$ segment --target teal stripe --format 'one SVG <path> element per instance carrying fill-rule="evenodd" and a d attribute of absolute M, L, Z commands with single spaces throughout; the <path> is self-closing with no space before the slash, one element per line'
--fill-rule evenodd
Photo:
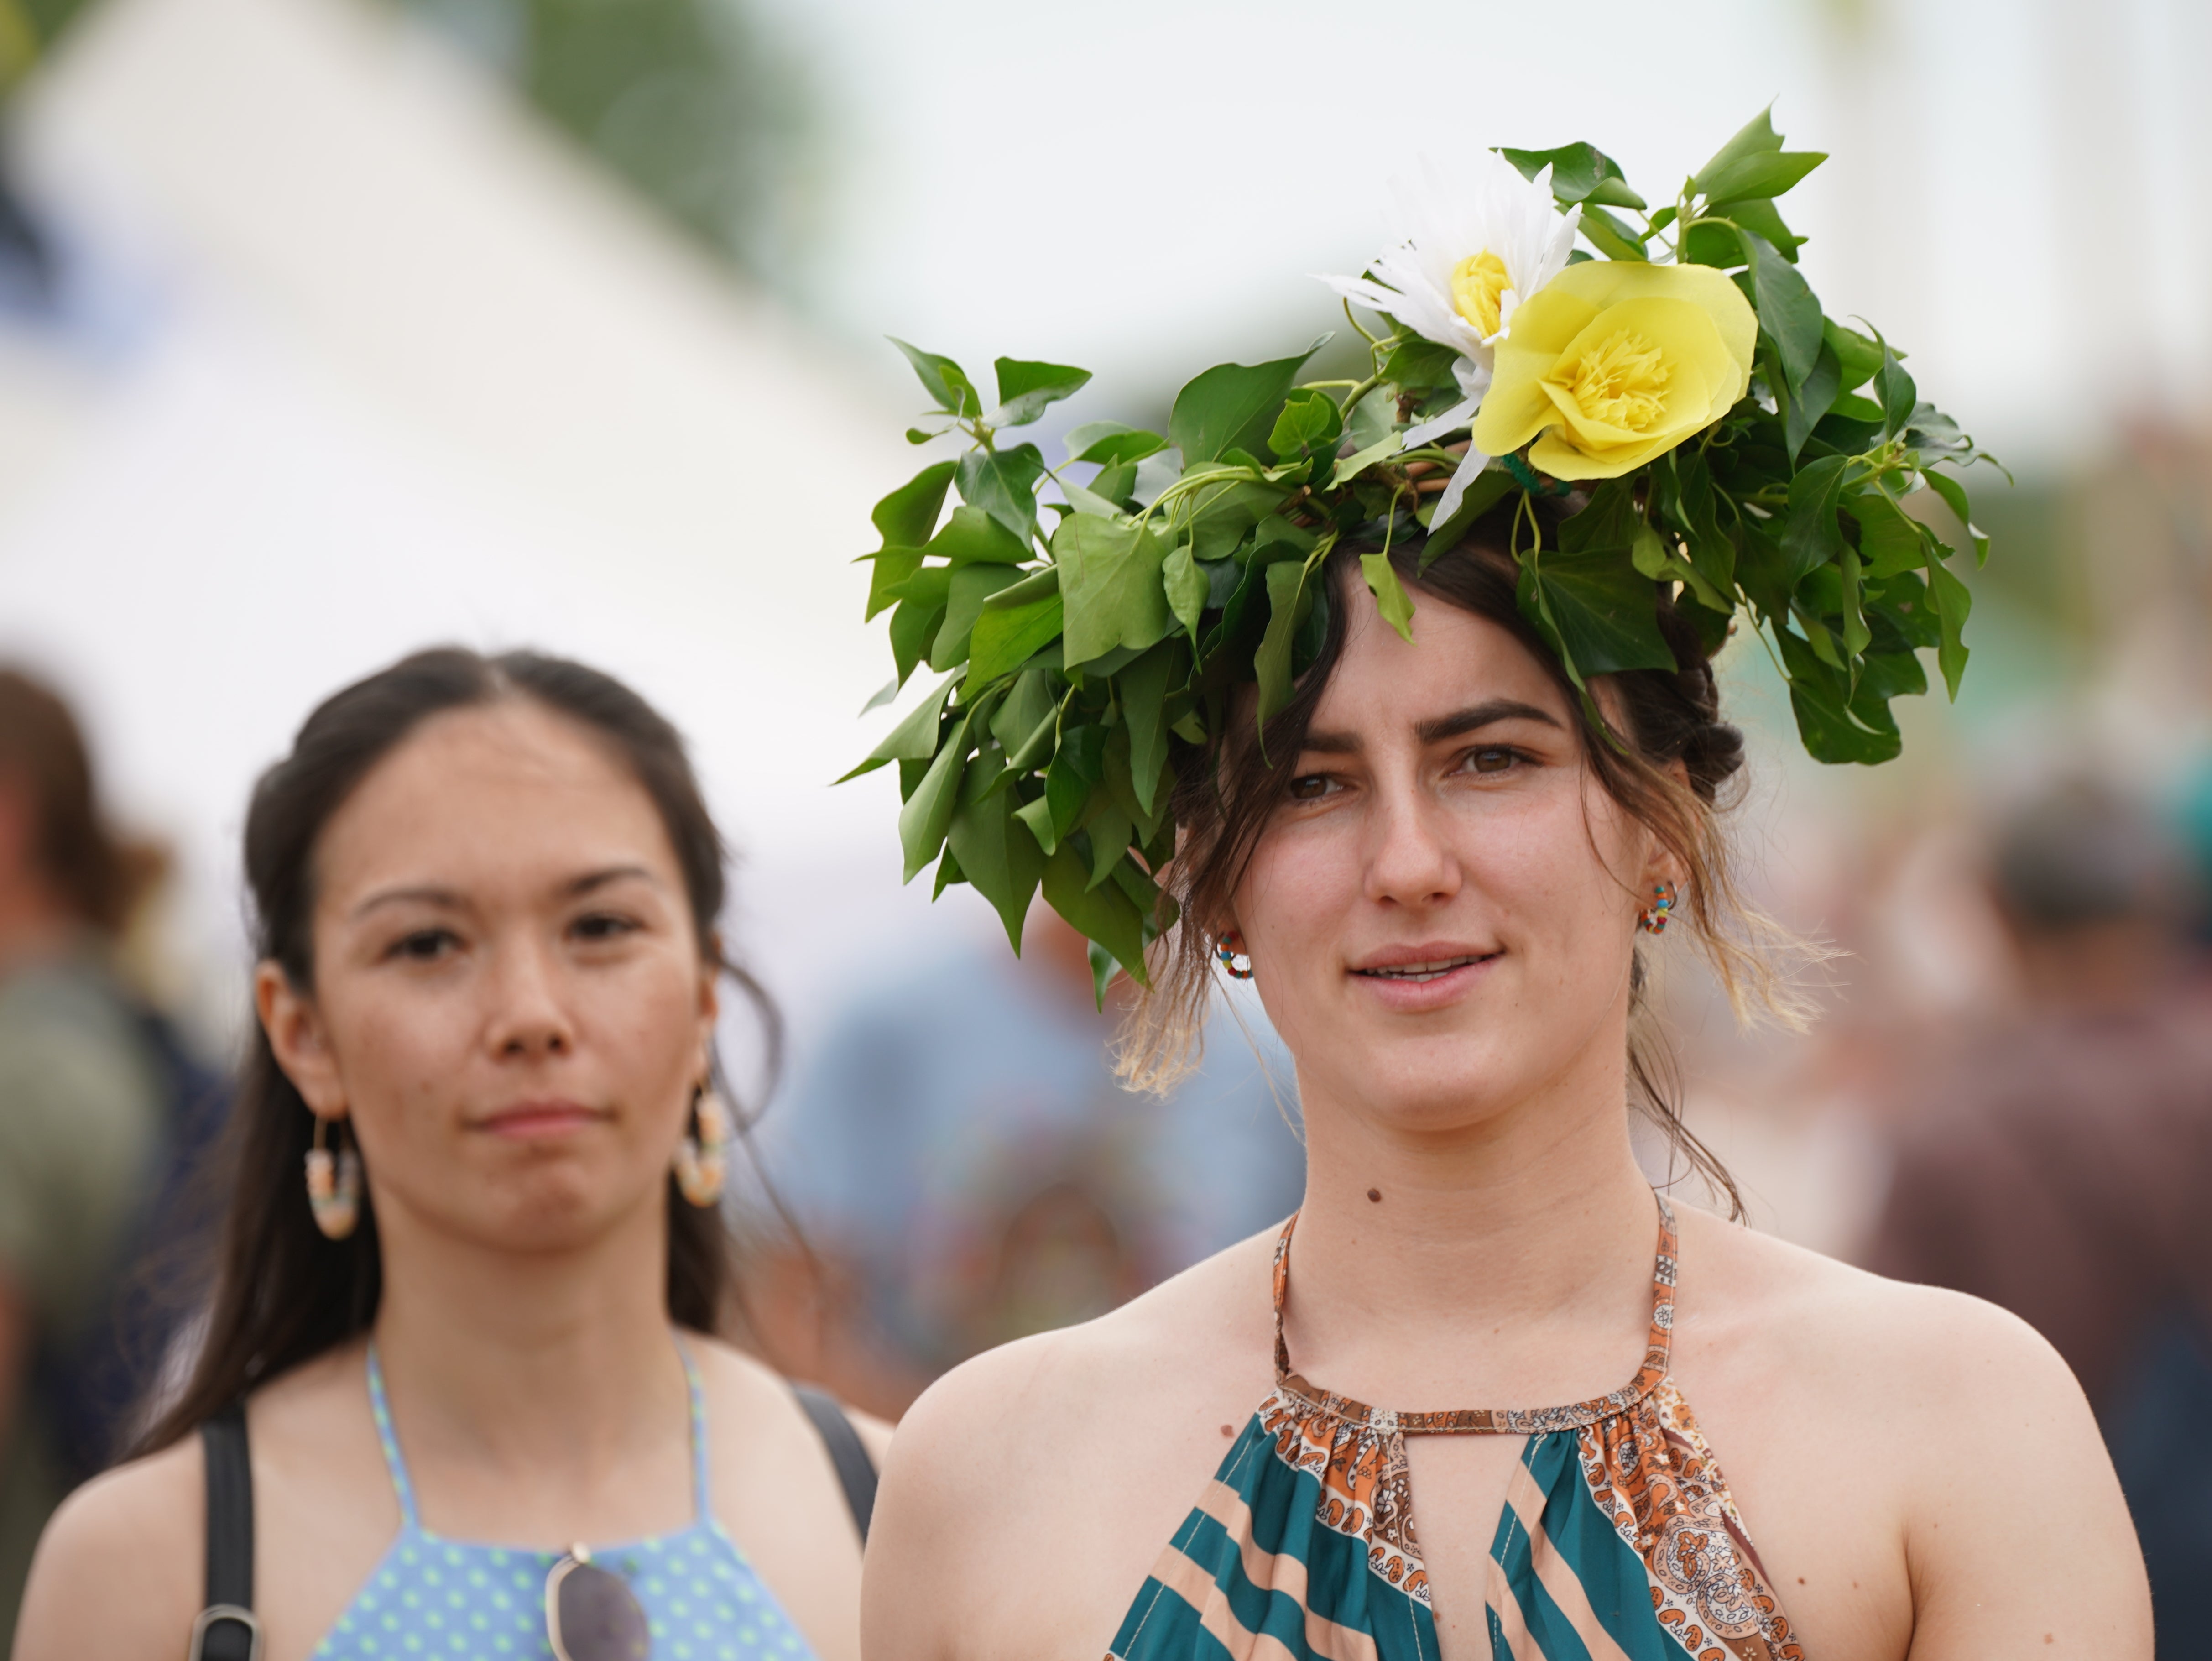
<path fill-rule="evenodd" d="M 1181 1597 L 1149 1577 L 1112 1643 L 1110 1653 L 1127 1661 L 1139 1661 L 1139 1658 L 1177 1658 L 1177 1661 L 1227 1661 L 1229 1652 L 1202 1628 L 1198 1615 Z"/>
<path fill-rule="evenodd" d="M 1540 1521 L 1545 1536 L 1581 1587 L 1601 1628 L 1634 1661 L 1680 1661 L 1680 1650 L 1651 1617 L 1648 1579 L 1643 1561 L 1620 1536 L 1588 1489 L 1579 1461 L 1577 1437 L 1564 1431 L 1531 1439 L 1521 1461 L 1544 1496 Z M 1492 1553 L 1516 1598 L 1532 1639 L 1546 1661 L 1588 1661 L 1588 1648 L 1537 1575 L 1528 1534 L 1510 1506 L 1502 1517 Z M 1500 1658 L 1507 1655 L 1502 1631 L 1492 1619 L 1492 1652 Z"/>

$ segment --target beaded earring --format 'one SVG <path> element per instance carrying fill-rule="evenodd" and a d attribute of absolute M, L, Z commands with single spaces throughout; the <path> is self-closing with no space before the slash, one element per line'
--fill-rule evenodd
<path fill-rule="evenodd" d="M 362 1165 L 356 1151 L 347 1144 L 342 1122 L 338 1133 L 342 1143 L 335 1154 L 325 1145 L 331 1121 L 315 1114 L 313 1144 L 305 1156 L 306 1186 L 315 1225 L 325 1237 L 335 1241 L 350 1238 L 357 1226 L 362 1184 Z"/>
<path fill-rule="evenodd" d="M 1674 883 L 1663 881 L 1655 885 L 1653 904 L 1640 914 L 1639 928 L 1654 935 L 1662 934 L 1676 903 L 1676 892 Z"/>
<path fill-rule="evenodd" d="M 1232 931 L 1218 937 L 1215 951 L 1217 958 L 1231 977 L 1241 980 L 1252 979 L 1255 972 L 1250 955 L 1243 949 L 1240 935 Z"/>
<path fill-rule="evenodd" d="M 708 1084 L 702 1082 L 696 1087 L 690 1111 L 696 1127 L 696 1135 L 688 1133 L 679 1141 L 672 1162 L 678 1184 L 686 1201 L 696 1208 L 707 1208 L 716 1205 L 721 1197 L 726 1177 L 728 1148 L 735 1132 L 727 1108 Z"/>

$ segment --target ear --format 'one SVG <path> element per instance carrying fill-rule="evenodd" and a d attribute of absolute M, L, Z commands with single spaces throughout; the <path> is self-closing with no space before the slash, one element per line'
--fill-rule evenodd
<path fill-rule="evenodd" d="M 343 1086 L 326 1031 L 313 999 L 296 988 L 280 964 L 266 959 L 257 964 L 254 975 L 254 998 L 258 1015 L 278 1065 L 314 1114 L 328 1121 L 344 1117 L 348 1110 Z"/>
<path fill-rule="evenodd" d="M 698 1002 L 698 1076 L 705 1079 L 710 1068 L 714 1032 L 720 1009 L 720 964 L 723 962 L 721 938 L 718 931 L 709 937 L 701 960 Z"/>

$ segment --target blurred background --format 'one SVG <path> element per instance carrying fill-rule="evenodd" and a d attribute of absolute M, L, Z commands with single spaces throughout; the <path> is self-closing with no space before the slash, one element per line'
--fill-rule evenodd
<path fill-rule="evenodd" d="M 882 640 L 860 626 L 869 505 L 916 465 L 900 437 L 920 399 L 886 332 L 978 367 L 1000 353 L 1097 369 L 1057 421 L 1156 420 L 1196 368 L 1298 344 L 1338 319 L 1312 271 L 1358 270 L 1385 234 L 1388 176 L 1420 152 L 1595 140 L 1662 194 L 1769 100 L 1793 147 L 1835 153 L 1790 199 L 1807 272 L 1832 315 L 1866 317 L 1908 352 L 1919 383 L 2012 468 L 1972 481 L 1996 557 L 1971 583 L 1972 666 L 1960 703 L 1906 702 L 1904 759 L 1876 771 L 1807 763 L 1763 654 L 1731 652 L 1726 685 L 1754 756 L 1741 829 L 1753 888 L 1778 916 L 1845 949 L 1821 974 L 1826 1018 L 1810 1037 L 1742 1037 L 1686 962 L 1667 970 L 1692 1126 L 1734 1170 L 1757 1224 L 1820 1249 L 2007 1299 L 2062 1343 L 2105 1414 L 2141 1516 L 2159 1505 L 2158 1404 L 2212 1402 L 2196 1206 L 2208 1138 L 2200 895 L 2212 850 L 2212 320 L 2198 278 L 2212 256 L 2212 11 L 2183 0 L 1613 0 L 1429 8 L 1416 50 L 1370 9 L 1307 0 L 1127 0 L 1115 8 L 970 0 L 0 0 L 0 654 L 74 707 L 112 820 L 167 851 L 167 874 L 125 931 L 131 975 L 204 1058 L 224 1056 L 246 1010 L 236 842 L 249 785 L 320 696 L 418 644 L 540 645 L 627 678 L 684 728 L 742 861 L 733 937 L 787 1012 L 793 1055 L 760 1137 L 813 1255 L 763 1244 L 752 1311 L 764 1345 L 884 1412 L 980 1344 L 1100 1309 L 1296 1202 L 1288 1077 L 1255 1007 L 1231 1007 L 1188 1100 L 1147 1107 L 1113 1095 L 1079 955 L 1044 922 L 1018 977 L 980 900 L 900 888 L 890 775 L 827 787 L 900 713 L 860 713 L 885 673 Z M 2116 1314 L 2105 1281 L 2069 1273 L 2106 1258 L 2141 1296 Z M 1225 1162 L 1255 1173 L 1233 1196 L 1200 1183 Z"/>

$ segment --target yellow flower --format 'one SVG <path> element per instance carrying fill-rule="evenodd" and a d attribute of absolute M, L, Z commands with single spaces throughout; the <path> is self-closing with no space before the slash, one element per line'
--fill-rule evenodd
<path fill-rule="evenodd" d="M 1454 310 L 1486 339 L 1497 336 L 1502 326 L 1502 297 L 1512 285 L 1506 266 L 1500 256 L 1486 251 L 1458 261 L 1452 271 L 1450 283 Z"/>
<path fill-rule="evenodd" d="M 1757 332 L 1756 313 L 1733 282 L 1715 268 L 1695 265 L 1654 265 L 1628 261 L 1587 261 L 1568 267 L 1515 312 L 1511 333 L 1497 347 L 1494 377 L 1473 424 L 1474 447 L 1488 454 L 1506 454 L 1534 440 L 1528 459 L 1535 467 L 1561 480 L 1615 478 L 1667 452 L 1723 417 L 1747 388 Z"/>

